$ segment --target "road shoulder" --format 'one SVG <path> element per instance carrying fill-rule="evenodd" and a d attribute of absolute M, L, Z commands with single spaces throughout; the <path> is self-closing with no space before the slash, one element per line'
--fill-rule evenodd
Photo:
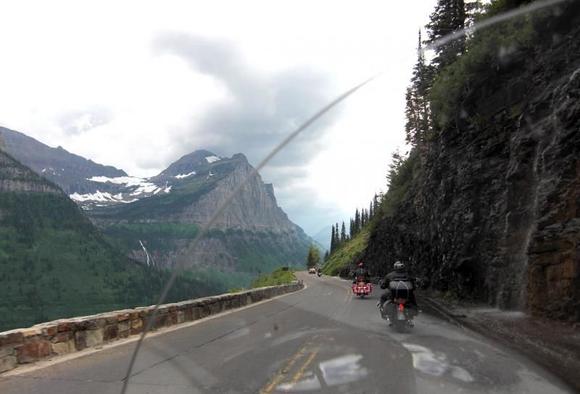
<path fill-rule="evenodd" d="M 423 294 L 418 297 L 420 306 L 427 312 L 440 317 L 454 324 L 471 330 L 480 334 L 524 355 L 543 367 L 548 371 L 561 379 L 573 389 L 580 392 L 580 325 L 535 318 L 520 312 L 510 312 L 482 306 L 454 304 L 434 295 Z"/>

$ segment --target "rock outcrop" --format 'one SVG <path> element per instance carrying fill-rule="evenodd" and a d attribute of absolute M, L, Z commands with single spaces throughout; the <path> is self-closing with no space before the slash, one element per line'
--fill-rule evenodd
<path fill-rule="evenodd" d="M 111 237 L 122 240 L 129 256 L 143 262 L 152 260 L 159 266 L 172 267 L 178 262 L 185 267 L 208 268 L 230 271 L 239 271 L 253 274 L 270 270 L 281 265 L 303 265 L 311 241 L 301 228 L 291 221 L 277 203 L 272 185 L 265 184 L 243 154 L 237 154 L 229 158 L 219 157 L 208 151 L 200 150 L 182 157 L 150 181 L 170 188 L 170 193 L 160 193 L 129 204 L 111 205 L 85 211 Z M 243 182 L 244 184 L 213 223 L 210 231 L 193 249 L 190 244 L 202 226 L 207 225 L 215 212 Z"/>
<path fill-rule="evenodd" d="M 395 259 L 408 258 L 412 268 L 435 288 L 510 309 L 525 309 L 536 315 L 580 321 L 580 35 L 578 6 L 571 6 L 560 17 L 540 28 L 538 41 L 531 47 L 515 51 L 500 59 L 492 76 L 465 88 L 465 94 L 456 111 L 457 119 L 426 144 L 426 149 L 407 193 L 407 198 L 393 215 L 380 221 L 371 235 L 365 258 L 382 274 Z"/>
<path fill-rule="evenodd" d="M 29 192 L 52 193 L 60 193 L 60 190 L 52 184 L 32 172 L 6 153 L 0 150 L 0 192 Z"/>
<path fill-rule="evenodd" d="M 225 211 L 219 217 L 213 227 L 227 229 L 239 229 L 257 231 L 267 231 L 278 233 L 297 231 L 297 226 L 289 220 L 287 216 L 277 204 L 272 185 L 264 184 L 259 174 L 255 174 L 253 167 L 249 164 L 245 156 L 240 153 L 232 157 L 233 166 L 231 171 L 218 182 L 212 190 L 200 197 L 198 201 L 180 212 L 174 217 L 182 221 L 204 224 L 208 222 L 210 218 L 220 205 L 225 201 L 229 194 L 233 191 L 243 182 L 247 180 L 247 182 L 232 201 Z"/>

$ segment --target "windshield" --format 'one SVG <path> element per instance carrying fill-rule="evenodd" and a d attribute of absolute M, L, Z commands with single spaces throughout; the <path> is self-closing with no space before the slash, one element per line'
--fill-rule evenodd
<path fill-rule="evenodd" d="M 580 254 L 580 132 L 580 3 L 573 0 L 426 0 L 394 3 L 278 2 L 136 2 L 85 4 L 60 0 L 44 4 L 25 1 L 6 5 L 1 27 L 0 106 L 0 392 L 169 393 L 242 392 L 447 393 L 452 392 L 561 393 L 580 391 Z"/>

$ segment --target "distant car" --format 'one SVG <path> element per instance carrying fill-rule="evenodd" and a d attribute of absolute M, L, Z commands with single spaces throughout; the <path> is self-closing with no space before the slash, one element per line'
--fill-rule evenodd
<path fill-rule="evenodd" d="M 316 272 L 316 268 L 312 267 L 313 268 L 309 268 L 308 271 L 309 274 L 316 274 L 317 270 Z"/>

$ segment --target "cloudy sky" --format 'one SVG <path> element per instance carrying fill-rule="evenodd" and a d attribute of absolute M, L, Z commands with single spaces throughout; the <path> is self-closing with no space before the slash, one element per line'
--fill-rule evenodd
<path fill-rule="evenodd" d="M 0 43 L 2 58 L 0 65 L 0 125 L 20 131 L 52 146 L 58 146 L 101 163 L 113 165 L 137 176 L 153 176 L 187 152 L 204 148 L 226 157 L 241 151 L 256 165 L 282 138 L 337 95 L 379 71 L 385 73 L 335 109 L 280 154 L 261 176 L 274 184 L 279 203 L 292 219 L 313 235 L 329 223 L 348 218 L 356 207 L 365 206 L 375 192 L 385 188 L 385 174 L 392 151 L 403 146 L 404 92 L 414 63 L 418 29 L 425 24 L 436 0 L 388 1 L 252 1 L 94 1 L 8 1 L 1 6 Z"/>

